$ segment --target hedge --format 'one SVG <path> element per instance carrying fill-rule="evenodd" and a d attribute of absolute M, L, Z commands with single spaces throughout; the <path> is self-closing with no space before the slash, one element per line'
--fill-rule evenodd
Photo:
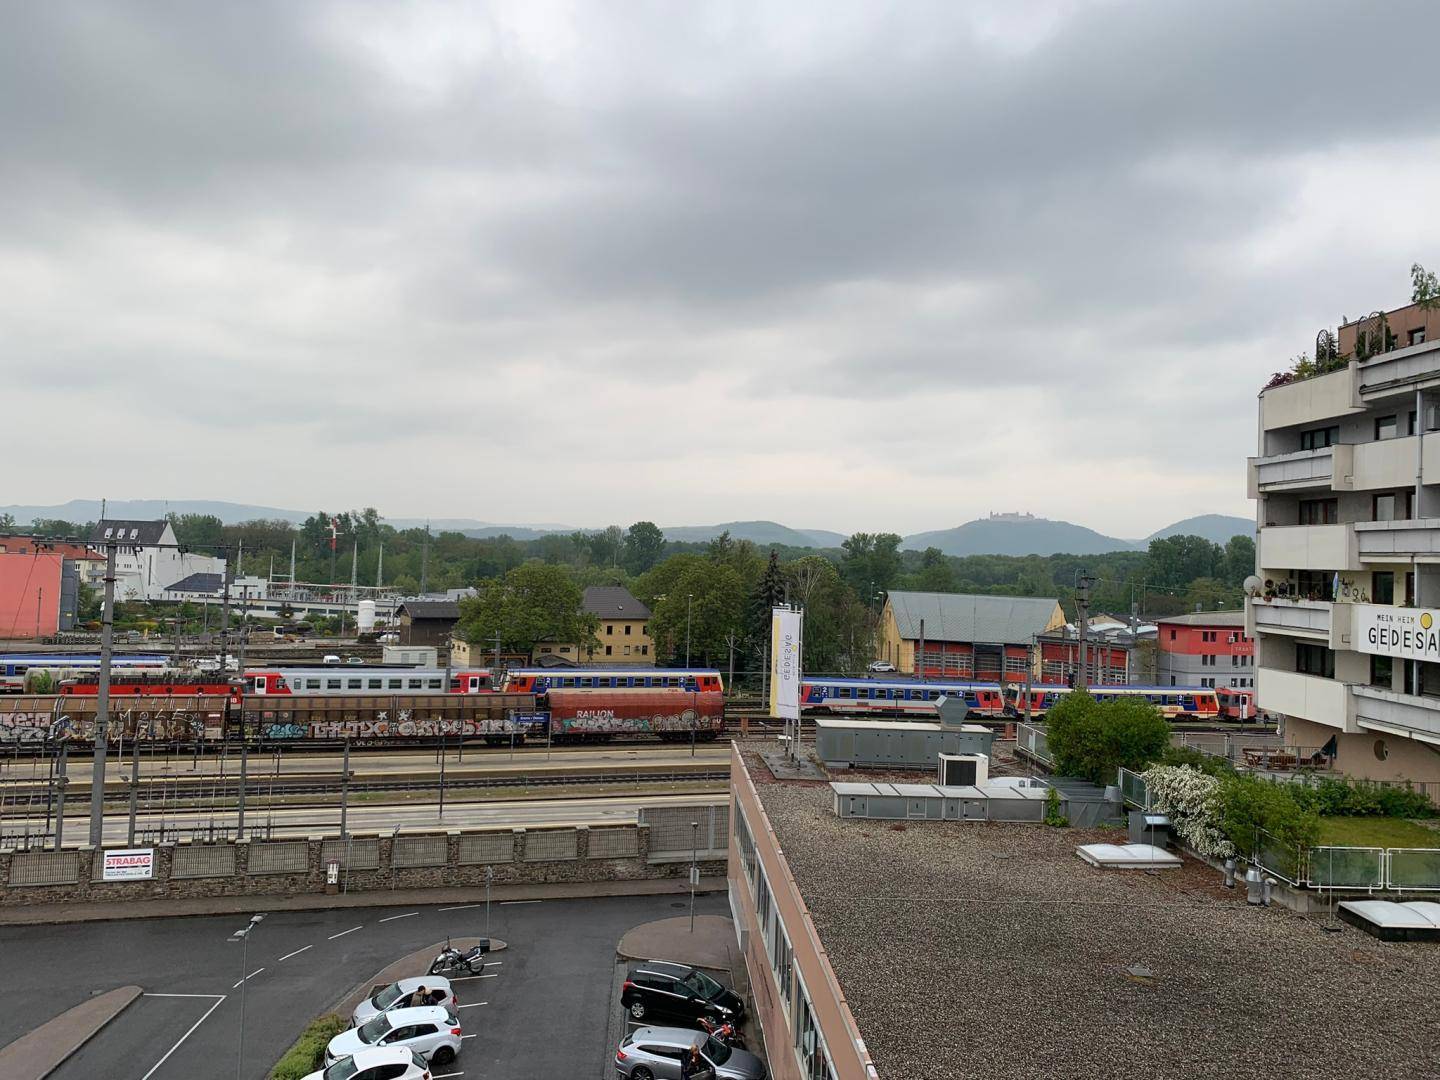
<path fill-rule="evenodd" d="M 336 1014 L 328 1014 L 313 1020 L 297 1041 L 279 1061 L 272 1072 L 272 1080 L 299 1080 L 323 1067 L 324 1050 L 334 1036 L 345 1030 L 348 1024 Z"/>

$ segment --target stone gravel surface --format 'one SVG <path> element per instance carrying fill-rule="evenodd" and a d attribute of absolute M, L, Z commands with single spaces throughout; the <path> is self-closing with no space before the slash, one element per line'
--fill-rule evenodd
<path fill-rule="evenodd" d="M 883 1080 L 1042 1078 L 1277 1077 L 1411 1078 L 1440 1076 L 1440 944 L 1383 943 L 1347 925 L 1328 933 L 1332 920 L 1249 906 L 1241 890 L 1225 890 L 1216 871 L 1188 859 L 1183 869 L 1161 872 L 1098 870 L 1073 854 L 1079 844 L 1118 835 L 1029 825 L 841 820 L 832 813 L 828 786 L 759 783 L 758 790 Z"/>

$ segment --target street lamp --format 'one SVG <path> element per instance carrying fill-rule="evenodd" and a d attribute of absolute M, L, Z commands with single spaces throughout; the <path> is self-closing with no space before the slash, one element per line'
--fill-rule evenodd
<path fill-rule="evenodd" d="M 690 870 L 690 931 L 693 935 L 695 912 L 695 893 L 698 882 L 698 821 L 691 821 L 692 833 L 692 862 Z"/>
<path fill-rule="evenodd" d="M 687 594 L 687 613 L 686 636 L 686 668 L 690 668 L 691 621 L 691 614 L 693 594 Z"/>
<path fill-rule="evenodd" d="M 265 913 L 257 913 L 251 917 L 250 923 L 233 935 L 231 940 L 238 939 L 242 942 L 242 962 L 240 972 L 240 997 L 239 1028 L 237 1048 L 236 1073 L 237 1080 L 241 1079 L 243 1055 L 246 987 L 248 982 L 248 940 L 251 933 L 266 916 Z"/>

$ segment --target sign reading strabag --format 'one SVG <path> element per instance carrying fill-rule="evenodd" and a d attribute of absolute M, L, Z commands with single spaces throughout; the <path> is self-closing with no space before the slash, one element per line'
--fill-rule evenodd
<path fill-rule="evenodd" d="M 1354 648 L 1360 652 L 1440 663 L 1440 612 L 1426 609 L 1406 608 L 1383 605 L 1355 604 L 1354 609 Z"/>
<path fill-rule="evenodd" d="M 102 881 L 148 880 L 153 878 L 154 856 L 154 848 L 109 850 L 104 852 L 102 875 Z"/>

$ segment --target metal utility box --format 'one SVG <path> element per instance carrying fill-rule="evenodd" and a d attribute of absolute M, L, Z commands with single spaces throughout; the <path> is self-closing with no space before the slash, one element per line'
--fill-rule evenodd
<path fill-rule="evenodd" d="M 1128 815 L 1128 841 L 1133 844 L 1150 844 L 1157 847 L 1169 846 L 1172 839 L 1172 824 L 1168 816 L 1141 810 L 1131 810 Z"/>
<path fill-rule="evenodd" d="M 985 754 L 967 754 L 963 755 L 942 753 L 938 755 L 937 784 L 941 786 L 958 787 L 972 787 L 986 784 L 989 778 L 988 773 L 989 757 Z"/>
<path fill-rule="evenodd" d="M 961 755 L 990 754 L 994 739 L 994 731 L 979 725 L 944 726 L 931 722 L 875 721 L 821 718 L 816 721 L 816 754 L 829 767 L 871 766 L 905 769 L 934 769 L 939 754 Z"/>
<path fill-rule="evenodd" d="M 432 646 L 413 646 L 385 645 L 382 649 L 382 663 L 389 664 L 433 668 L 438 666 L 437 648 Z"/>

